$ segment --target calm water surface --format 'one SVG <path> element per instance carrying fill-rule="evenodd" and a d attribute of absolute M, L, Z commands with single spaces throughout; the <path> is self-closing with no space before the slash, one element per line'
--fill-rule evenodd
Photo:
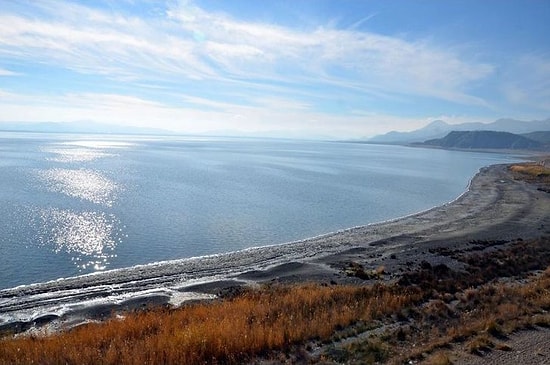
<path fill-rule="evenodd" d="M 4 288 L 98 271 L 170 259 L 199 256 L 291 241 L 350 227 L 394 218 L 429 208 L 452 200 L 465 190 L 469 180 L 481 166 L 497 163 L 510 162 L 512 157 L 503 155 L 348 143 L 222 138 L 107 136 L 14 133 L 0 132 L 0 288 Z"/>

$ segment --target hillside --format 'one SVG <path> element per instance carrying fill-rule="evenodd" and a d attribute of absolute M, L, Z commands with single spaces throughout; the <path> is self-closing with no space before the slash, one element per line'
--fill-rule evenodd
<path fill-rule="evenodd" d="M 432 139 L 442 138 L 452 131 L 482 131 L 480 130 L 507 132 L 517 134 L 522 134 L 540 131 L 550 131 L 550 119 L 538 121 L 522 121 L 511 119 L 499 119 L 494 122 L 485 124 L 483 123 L 465 123 L 452 125 L 440 120 L 437 120 L 420 129 L 408 132 L 402 132 L 394 131 L 368 139 L 367 141 L 373 143 L 402 144 L 421 142 Z"/>
<path fill-rule="evenodd" d="M 528 133 L 521 135 L 532 140 L 534 140 L 547 145 L 550 145 L 550 131 L 538 131 L 534 132 Z"/>
<path fill-rule="evenodd" d="M 507 132 L 489 131 L 452 131 L 443 138 L 427 140 L 422 144 L 427 145 L 448 148 L 471 149 L 491 149 L 538 150 L 543 148 L 544 144 L 538 141 L 519 135 Z"/>

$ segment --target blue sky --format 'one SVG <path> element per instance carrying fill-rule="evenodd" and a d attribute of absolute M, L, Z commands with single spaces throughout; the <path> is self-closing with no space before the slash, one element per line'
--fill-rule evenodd
<path fill-rule="evenodd" d="M 162 1 L 116 0 L 68 2 L 57 1 L 4 1 L 0 9 L 0 122 L 87 121 L 167 129 L 190 134 L 214 131 L 252 133 L 283 132 L 290 136 L 364 137 L 395 130 L 413 130 L 439 118 L 451 123 L 471 121 L 489 122 L 502 117 L 530 120 L 550 118 L 550 1 L 490 1 L 438 1 L 282 0 L 274 1 L 232 0 Z"/>

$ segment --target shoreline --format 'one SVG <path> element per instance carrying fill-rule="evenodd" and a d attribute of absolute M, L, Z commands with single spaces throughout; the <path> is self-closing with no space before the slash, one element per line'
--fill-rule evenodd
<path fill-rule="evenodd" d="M 385 221 L 346 229 L 298 241 L 270 246 L 251 248 L 229 253 L 143 265 L 0 290 L 0 329 L 18 332 L 47 325 L 56 328 L 66 328 L 93 320 L 102 319 L 117 311 L 131 310 L 154 305 L 178 305 L 187 300 L 209 299 L 242 285 L 254 285 L 270 282 L 297 282 L 314 281 L 324 283 L 358 283 L 359 279 L 345 275 L 342 262 L 358 262 L 369 270 L 384 266 L 387 280 L 394 280 L 399 271 L 423 260 L 439 264 L 443 259 L 451 267 L 458 264 L 432 253 L 433 248 L 466 245 L 472 240 L 507 240 L 533 237 L 550 234 L 550 207 L 547 203 L 548 194 L 522 182 L 515 181 L 505 165 L 493 165 L 481 169 L 470 181 L 467 190 L 451 202 L 424 211 Z"/>

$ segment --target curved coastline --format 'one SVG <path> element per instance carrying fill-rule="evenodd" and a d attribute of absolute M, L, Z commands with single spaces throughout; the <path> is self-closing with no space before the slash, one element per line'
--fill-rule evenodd
<path fill-rule="evenodd" d="M 404 219 L 427 213 L 433 210 L 452 204 L 460 199 L 469 192 L 472 182 L 475 177 L 481 170 L 480 168 L 473 177 L 469 180 L 465 190 L 458 196 L 451 201 L 416 212 L 393 218 L 361 225 L 339 229 L 335 231 L 328 232 L 298 240 L 262 246 L 254 246 L 230 252 L 213 254 L 179 259 L 167 260 L 135 265 L 129 267 L 106 270 L 69 277 L 63 277 L 43 282 L 39 282 L 19 285 L 11 288 L 0 289 L 0 298 L 4 296 L 9 292 L 25 292 L 23 291 L 33 292 L 33 288 L 48 286 L 54 286 L 63 282 L 74 280 L 80 280 L 85 281 L 89 277 L 93 281 L 94 277 L 101 276 L 116 275 L 130 270 L 137 271 L 152 269 L 159 266 L 178 265 L 184 265 L 189 262 L 208 260 L 235 254 L 240 255 L 245 255 L 250 252 L 288 245 L 295 245 L 325 238 L 359 229 L 363 229 L 374 226 L 397 222 Z"/>
<path fill-rule="evenodd" d="M 473 239 L 505 239 L 526 238 L 549 233 L 550 219 L 548 197 L 534 187 L 513 180 L 505 165 L 493 165 L 480 169 L 470 181 L 465 192 L 449 203 L 405 216 L 367 225 L 349 228 L 297 241 L 269 246 L 256 247 L 228 253 L 201 257 L 160 262 L 0 290 L 0 328 L 21 331 L 57 321 L 60 326 L 77 324 L 87 320 L 100 318 L 117 310 L 133 309 L 150 304 L 178 304 L 186 300 L 209 298 L 226 287 L 274 281 L 294 281 L 349 282 L 338 266 L 343 259 L 360 259 L 368 265 L 388 264 L 387 259 L 397 254 L 401 260 L 389 263 L 391 267 L 407 260 L 430 259 L 427 248 L 442 242 L 452 245 Z"/>

